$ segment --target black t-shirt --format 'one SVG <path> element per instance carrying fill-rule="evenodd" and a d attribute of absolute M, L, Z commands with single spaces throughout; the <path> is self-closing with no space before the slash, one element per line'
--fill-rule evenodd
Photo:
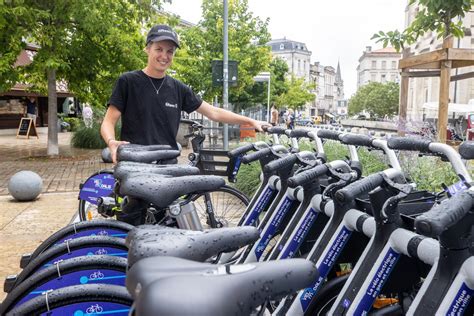
<path fill-rule="evenodd" d="M 121 113 L 122 124 L 121 135 L 121 139 L 132 143 L 146 145 L 160 144 L 165 145 L 170 145 L 176 148 L 176 137 L 178 130 L 182 111 L 189 113 L 193 112 L 201 105 L 202 101 L 189 87 L 178 80 L 166 75 L 163 79 L 157 79 L 149 77 L 143 71 L 139 70 L 122 74 L 117 81 L 111 97 L 108 104 L 116 107 Z M 159 88 L 159 95 L 155 90 Z"/>

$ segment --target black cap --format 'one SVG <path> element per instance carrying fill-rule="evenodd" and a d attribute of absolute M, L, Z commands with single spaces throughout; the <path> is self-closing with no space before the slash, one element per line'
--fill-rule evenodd
<path fill-rule="evenodd" d="M 155 25 L 149 30 L 147 37 L 146 44 L 147 46 L 149 42 L 156 42 L 165 40 L 169 40 L 175 43 L 178 48 L 179 48 L 179 40 L 176 32 L 171 29 L 168 25 Z"/>

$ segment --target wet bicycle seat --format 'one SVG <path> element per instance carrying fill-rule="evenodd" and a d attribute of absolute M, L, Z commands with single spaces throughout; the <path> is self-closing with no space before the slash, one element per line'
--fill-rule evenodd
<path fill-rule="evenodd" d="M 138 237 L 130 243 L 128 254 L 128 265 L 132 266 L 141 259 L 156 256 L 172 256 L 202 262 L 222 252 L 229 252 L 234 251 L 255 241 L 259 238 L 259 233 L 258 229 L 252 226 L 243 226 L 239 227 L 223 228 L 202 231 L 196 231 L 173 229 L 167 229 L 157 230 L 147 235 L 143 235 Z"/>
<path fill-rule="evenodd" d="M 178 228 L 161 225 L 152 225 L 146 224 L 148 225 L 142 225 L 132 228 L 127 234 L 125 241 L 126 246 L 130 248 L 131 244 L 136 240 L 139 240 L 140 238 L 144 238 L 147 236 L 153 236 L 164 230 L 168 230 L 181 231 Z M 183 230 L 186 231 L 188 230 Z"/>
<path fill-rule="evenodd" d="M 180 151 L 178 150 L 130 150 L 119 147 L 117 151 L 117 161 L 129 161 L 147 163 L 158 161 L 168 160 L 176 158 L 180 155 Z"/>
<path fill-rule="evenodd" d="M 152 203 L 155 207 L 164 208 L 168 206 L 181 196 L 188 194 L 215 190 L 225 185 L 225 181 L 221 177 L 215 176 L 185 176 L 173 178 L 168 176 L 148 174 L 139 174 L 126 177 L 122 180 L 120 187 L 120 195 L 126 195 Z"/>
<path fill-rule="evenodd" d="M 117 164 L 114 169 L 114 174 L 115 178 L 121 180 L 126 177 L 133 174 L 140 173 L 147 174 L 151 174 L 168 175 L 174 177 L 179 177 L 189 175 L 196 175 L 200 172 L 198 168 L 193 166 L 185 165 L 160 165 L 126 161 L 122 161 Z"/>
<path fill-rule="evenodd" d="M 162 272 L 157 274 L 158 280 L 148 285 L 142 287 L 135 301 L 136 314 L 141 316 L 158 315 L 249 315 L 259 306 L 270 300 L 278 299 L 308 286 L 314 279 L 318 277 L 318 273 L 313 263 L 303 259 L 288 259 L 284 260 L 229 266 L 218 265 L 211 269 L 208 265 L 203 265 L 203 271 L 198 273 L 198 266 L 187 266 L 189 274 L 182 271 L 174 275 L 167 277 L 162 276 Z M 176 261 L 175 270 L 183 263 Z M 183 297 L 187 299 L 183 305 Z"/>

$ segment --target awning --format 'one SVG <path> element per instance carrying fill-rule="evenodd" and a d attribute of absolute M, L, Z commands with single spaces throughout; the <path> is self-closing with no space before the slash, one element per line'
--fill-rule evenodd
<path fill-rule="evenodd" d="M 334 115 L 331 114 L 326 112 L 325 114 L 324 112 L 324 115 L 330 118 L 334 118 Z"/>
<path fill-rule="evenodd" d="M 470 113 L 474 113 L 474 103 L 466 104 L 453 103 L 449 103 L 448 106 L 448 115 L 451 115 L 456 114 L 465 116 Z M 439 106 L 439 102 L 428 102 L 423 104 L 423 109 L 425 114 L 429 117 L 437 117 L 438 110 Z"/>

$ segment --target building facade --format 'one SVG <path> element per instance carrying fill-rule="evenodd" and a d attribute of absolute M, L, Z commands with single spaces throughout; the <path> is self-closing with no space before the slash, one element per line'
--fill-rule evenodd
<path fill-rule="evenodd" d="M 433 102 L 439 102 L 439 77 L 428 77 L 424 78 L 410 78 L 409 85 L 407 111 L 407 120 L 413 122 L 422 122 L 424 115 L 423 104 Z M 466 104 L 474 102 L 474 78 L 450 82 L 450 94 L 449 98 L 451 103 Z M 474 6 L 471 11 L 467 12 L 462 22 L 466 36 L 460 39 L 454 38 L 453 47 L 458 48 L 474 49 Z M 442 39 L 438 39 L 436 33 L 428 32 L 419 38 L 417 42 L 410 46 L 410 54 L 415 55 L 439 49 L 442 47 Z M 418 5 L 407 5 L 405 13 L 405 27 L 411 24 L 419 10 Z M 453 69 L 451 75 L 458 75 L 474 71 L 474 67 L 461 67 L 463 68 Z"/>
<path fill-rule="evenodd" d="M 272 55 L 275 59 L 277 57 L 283 60 L 287 63 L 290 74 L 298 78 L 304 78 L 306 82 L 310 82 L 310 62 L 312 53 L 307 48 L 305 43 L 295 41 L 284 38 L 282 39 L 277 39 L 271 40 L 267 45 L 271 46 Z"/>
<path fill-rule="evenodd" d="M 317 62 L 316 62 L 310 66 L 310 74 L 311 82 L 315 84 L 316 88 L 315 87 L 316 100 L 309 106 L 310 116 L 319 115 L 321 116 L 326 115 L 347 115 L 347 102 L 344 98 L 344 85 L 341 73 L 340 64 L 337 65 L 337 70 L 330 66 L 324 66 Z"/>
<path fill-rule="evenodd" d="M 359 59 L 359 64 L 357 68 L 357 89 L 364 85 L 368 84 L 370 82 L 377 82 L 384 83 L 389 81 L 394 82 L 400 82 L 400 76 L 398 68 L 398 62 L 401 57 L 401 53 L 399 53 L 393 48 L 389 47 L 372 51 L 372 46 L 367 46 L 361 57 Z"/>

